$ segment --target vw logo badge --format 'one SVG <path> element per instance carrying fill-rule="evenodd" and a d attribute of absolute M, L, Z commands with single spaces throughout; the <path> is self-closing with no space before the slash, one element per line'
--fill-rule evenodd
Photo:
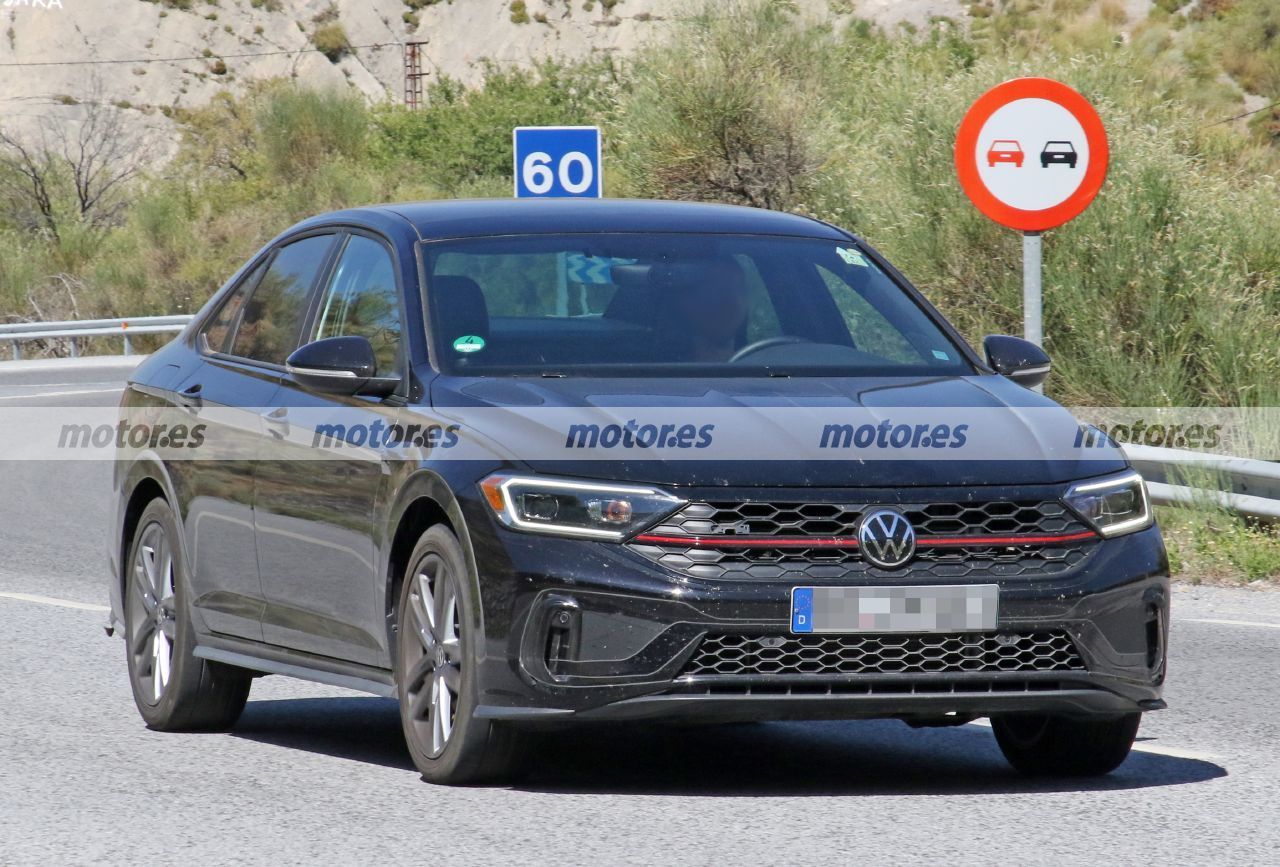
<path fill-rule="evenodd" d="M 894 569 L 903 565 L 914 557 L 916 545 L 915 531 L 908 519 L 899 512 L 889 509 L 878 509 L 865 514 L 859 526 L 857 535 L 859 546 L 865 559 L 873 565 L 885 569 Z"/>

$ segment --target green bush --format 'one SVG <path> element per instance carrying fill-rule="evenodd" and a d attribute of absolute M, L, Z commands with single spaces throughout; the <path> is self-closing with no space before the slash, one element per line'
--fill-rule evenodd
<path fill-rule="evenodd" d="M 1273 0 L 1241 0 L 1221 14 L 1220 18 L 1209 31 L 1209 38 L 1216 42 L 1224 68 L 1248 91 L 1269 96 L 1280 96 L 1280 5 Z"/>
<path fill-rule="evenodd" d="M 332 21 L 317 26 L 311 36 L 311 40 L 316 49 L 325 55 L 330 61 L 335 63 L 351 50 L 351 45 L 345 30 L 339 22 Z"/>
<path fill-rule="evenodd" d="M 745 7 L 737 5 L 705 7 L 669 45 L 641 56 L 630 76 L 630 91 L 618 133 L 620 162 L 636 195 L 684 200 L 712 199 L 777 209 L 802 209 L 804 199 L 833 150 L 825 134 L 829 114 L 814 96 L 826 90 L 827 63 L 836 58 L 835 41 L 825 30 L 803 28 L 797 23 L 787 5 L 774 2 Z"/>
<path fill-rule="evenodd" d="M 549 62 L 533 72 L 488 68 L 484 87 L 470 91 L 448 77 L 427 87 L 425 108 L 415 111 L 385 104 L 373 110 L 373 149 L 384 170 L 411 173 L 447 195 L 459 195 L 462 189 L 484 179 L 504 179 L 506 192 L 510 190 L 512 165 L 511 142 L 512 128 L 522 125 L 577 125 L 601 122 L 609 101 L 610 86 L 607 66 L 596 63 L 567 68 Z"/>
<path fill-rule="evenodd" d="M 265 171 L 277 180 L 286 181 L 305 180 L 326 165 L 336 160 L 353 160 L 365 153 L 368 131 L 368 110 L 360 97 L 351 91 L 319 91 L 284 85 L 269 92 L 252 113 L 258 143 L 265 161 Z"/>

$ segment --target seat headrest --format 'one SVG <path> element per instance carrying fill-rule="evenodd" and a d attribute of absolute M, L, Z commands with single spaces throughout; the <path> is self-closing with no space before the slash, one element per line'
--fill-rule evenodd
<path fill-rule="evenodd" d="M 478 336 L 485 339 L 489 337 L 489 317 L 486 300 L 480 286 L 471 278 L 460 276 L 437 276 L 430 279 L 429 284 L 437 332 L 445 346 L 451 346 L 455 339 L 465 336 Z"/>

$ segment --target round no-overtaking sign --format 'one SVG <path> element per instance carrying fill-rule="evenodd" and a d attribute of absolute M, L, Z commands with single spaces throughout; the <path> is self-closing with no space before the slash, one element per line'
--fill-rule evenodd
<path fill-rule="evenodd" d="M 997 223 L 1025 232 L 1039 232 L 1064 224 L 1080 214 L 1096 196 L 1105 178 L 1110 154 L 1101 118 L 1084 97 L 1063 83 L 1043 78 L 1022 78 L 1005 82 L 984 93 L 971 107 L 960 124 L 955 147 L 955 164 L 963 189 L 978 209 Z"/>

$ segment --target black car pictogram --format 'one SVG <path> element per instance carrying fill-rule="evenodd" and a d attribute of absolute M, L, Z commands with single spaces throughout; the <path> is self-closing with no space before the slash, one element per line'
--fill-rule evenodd
<path fill-rule="evenodd" d="M 1040 159 L 1042 168 L 1046 168 L 1051 164 L 1066 164 L 1073 169 L 1077 166 L 1078 156 L 1072 143 L 1068 141 L 1048 141 L 1041 152 Z"/>

